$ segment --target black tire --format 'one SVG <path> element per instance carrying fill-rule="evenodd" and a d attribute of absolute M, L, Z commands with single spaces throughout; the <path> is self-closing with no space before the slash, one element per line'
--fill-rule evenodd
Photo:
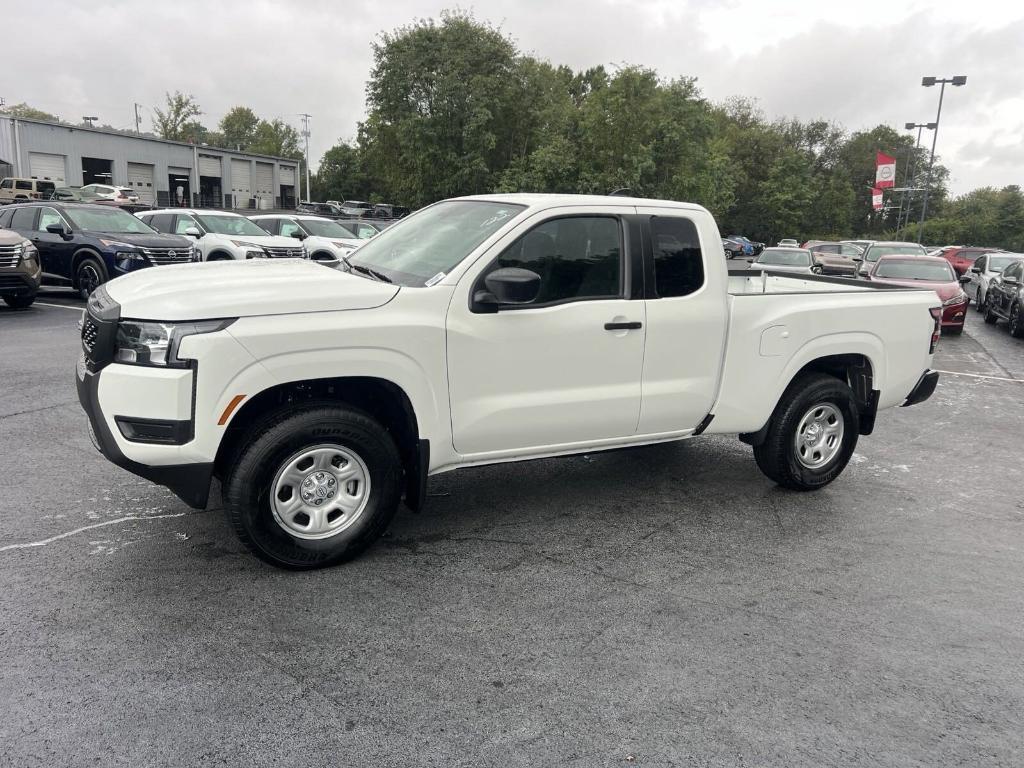
<path fill-rule="evenodd" d="M 1009 314 L 1008 325 L 1009 333 L 1015 338 L 1024 338 L 1024 316 L 1021 315 L 1024 313 L 1024 308 L 1019 305 L 1015 305 L 1010 308 Z"/>
<path fill-rule="evenodd" d="M 6 304 L 12 308 L 17 309 L 24 309 L 30 307 L 36 298 L 35 292 L 30 294 L 14 295 L 8 295 L 3 297 Z"/>
<path fill-rule="evenodd" d="M 982 296 L 981 292 L 979 287 L 978 294 L 978 299 L 975 300 L 975 309 L 980 313 L 984 313 L 985 309 L 985 300 Z"/>
<path fill-rule="evenodd" d="M 382 535 L 392 520 L 400 501 L 403 473 L 399 452 L 387 431 L 368 415 L 356 409 L 321 403 L 312 403 L 273 414 L 255 427 L 240 442 L 241 448 L 224 470 L 223 497 L 227 518 L 241 540 L 256 556 L 278 567 L 297 570 L 325 567 L 355 558 Z M 328 538 L 310 540 L 292 535 L 275 519 L 270 497 L 275 477 L 282 466 L 297 453 L 324 444 L 338 445 L 357 454 L 369 470 L 370 493 L 365 507 L 351 526 Z"/>
<path fill-rule="evenodd" d="M 74 286 L 81 298 L 87 300 L 94 289 L 108 280 L 107 272 L 103 264 L 96 258 L 90 256 L 81 259 L 75 269 L 75 275 Z"/>
<path fill-rule="evenodd" d="M 985 324 L 994 325 L 998 322 L 998 316 L 994 313 L 991 302 L 987 296 L 985 305 L 984 322 Z"/>
<path fill-rule="evenodd" d="M 206 261 L 210 262 L 217 261 L 231 261 L 235 260 L 233 255 L 229 253 L 221 251 L 217 251 L 210 254 L 206 260 Z"/>
<path fill-rule="evenodd" d="M 941 330 L 941 334 L 944 336 L 958 336 L 962 335 L 964 326 L 958 326 L 954 327 L 948 327 Z"/>
<path fill-rule="evenodd" d="M 841 474 L 854 452 L 859 436 L 859 411 L 852 391 L 846 383 L 832 376 L 820 373 L 807 373 L 797 377 L 784 392 L 772 416 L 766 438 L 762 444 L 754 447 L 754 454 L 757 465 L 766 476 L 784 488 L 801 491 L 815 490 L 828 484 Z M 819 468 L 808 468 L 799 461 L 795 446 L 796 433 L 801 419 L 817 404 L 830 404 L 836 407 L 843 419 L 843 433 L 839 450 L 828 462 Z"/>

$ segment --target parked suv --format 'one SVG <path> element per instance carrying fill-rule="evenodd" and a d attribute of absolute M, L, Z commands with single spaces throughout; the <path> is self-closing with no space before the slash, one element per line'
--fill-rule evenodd
<path fill-rule="evenodd" d="M 0 295 L 8 305 L 14 308 L 26 308 L 32 304 L 36 296 L 41 280 L 41 269 L 37 250 L 33 244 L 18 233 L 0 229 Z"/>
<path fill-rule="evenodd" d="M 44 278 L 49 282 L 71 285 L 86 299 L 98 285 L 117 276 L 151 266 L 188 262 L 194 260 L 195 251 L 187 238 L 159 234 L 136 217 L 116 207 L 90 204 L 49 202 L 12 205 L 0 212 L 0 227 L 13 230 L 23 237 L 29 239 L 38 250 Z"/>
<path fill-rule="evenodd" d="M 976 311 L 983 312 L 989 286 L 993 280 L 1008 266 L 1024 258 L 1024 254 L 1004 253 L 991 253 L 979 257 L 970 268 L 960 279 L 964 291 L 970 299 L 974 300 Z"/>
<path fill-rule="evenodd" d="M 310 258 L 320 261 L 332 261 L 343 260 L 363 242 L 353 231 L 328 218 L 310 215 L 269 214 L 249 217 L 259 226 L 274 235 L 296 239 L 302 242 Z"/>
<path fill-rule="evenodd" d="M 8 177 L 0 180 L 0 203 L 8 203 L 16 201 L 42 200 L 49 199 L 56 187 L 54 182 L 47 180 L 41 180 L 34 178 L 26 178 Z"/>
<path fill-rule="evenodd" d="M 131 187 L 123 187 L 99 184 L 91 184 L 81 187 L 80 193 L 98 199 L 111 201 L 121 204 L 139 203 L 139 199 L 138 194 Z"/>
<path fill-rule="evenodd" d="M 1002 249 L 970 246 L 948 246 L 941 249 L 937 255 L 945 259 L 951 264 L 958 275 L 964 275 L 971 268 L 978 257 L 988 253 L 998 253 Z"/>
<path fill-rule="evenodd" d="M 1005 268 L 1001 274 L 990 283 L 985 305 L 984 323 L 995 324 L 1001 319 L 1007 320 L 1009 333 L 1016 338 L 1024 338 L 1024 261 L 1017 261 Z"/>
<path fill-rule="evenodd" d="M 309 202 L 299 202 L 296 207 L 296 212 L 302 214 L 307 214 L 321 216 L 336 217 L 341 215 L 340 207 L 331 203 Z"/>
<path fill-rule="evenodd" d="M 244 216 L 231 212 L 212 210 L 178 209 L 166 209 L 142 212 L 136 216 L 158 231 L 193 237 L 202 261 L 235 260 L 244 260 L 256 258 L 307 258 L 307 253 L 301 242 L 293 238 L 273 235 Z"/>

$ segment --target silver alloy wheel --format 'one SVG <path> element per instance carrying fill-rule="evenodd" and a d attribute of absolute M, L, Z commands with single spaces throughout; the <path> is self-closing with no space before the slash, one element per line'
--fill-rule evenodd
<path fill-rule="evenodd" d="M 810 469 L 820 469 L 834 459 L 842 448 L 845 425 L 842 414 L 833 403 L 820 403 L 809 409 L 799 421 L 794 440 L 794 446 L 796 457 L 801 464 Z"/>
<path fill-rule="evenodd" d="M 310 540 L 326 539 L 348 529 L 360 518 L 368 503 L 371 489 L 369 470 L 360 456 L 350 449 L 334 444 L 312 446 L 295 454 L 284 462 L 276 474 L 272 485 L 271 506 L 275 520 L 287 533 L 298 538 Z"/>

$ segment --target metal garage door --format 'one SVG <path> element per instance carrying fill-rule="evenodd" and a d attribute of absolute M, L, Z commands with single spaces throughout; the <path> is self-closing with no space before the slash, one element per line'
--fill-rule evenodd
<path fill-rule="evenodd" d="M 280 166 L 280 181 L 281 185 L 290 186 L 295 186 L 295 167 Z"/>
<path fill-rule="evenodd" d="M 154 170 L 153 164 L 127 163 L 128 185 L 139 196 L 140 202 L 152 205 L 155 201 Z"/>
<path fill-rule="evenodd" d="M 199 155 L 198 159 L 199 171 L 199 176 L 212 177 L 221 177 L 221 158 L 215 156 Z"/>
<path fill-rule="evenodd" d="M 248 208 L 252 197 L 251 166 L 249 161 L 245 160 L 231 159 L 231 178 L 232 192 L 235 197 L 235 207 Z"/>
<path fill-rule="evenodd" d="M 30 152 L 29 157 L 30 175 L 37 178 L 51 180 L 58 186 L 66 185 L 65 156 L 54 154 Z"/>
<path fill-rule="evenodd" d="M 268 209 L 273 207 L 273 200 L 274 196 L 273 187 L 273 165 L 268 163 L 256 162 L 255 185 L 255 195 L 259 200 L 259 207 L 263 209 Z"/>

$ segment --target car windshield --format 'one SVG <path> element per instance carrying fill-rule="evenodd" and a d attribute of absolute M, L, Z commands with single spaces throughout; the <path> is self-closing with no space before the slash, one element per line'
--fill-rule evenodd
<path fill-rule="evenodd" d="M 524 206 L 498 202 L 463 200 L 438 203 L 415 214 L 388 228 L 359 248 L 351 262 L 355 266 L 362 266 L 378 271 L 394 282 L 406 286 L 421 287 L 450 271 L 491 235 L 523 211 Z"/>
<path fill-rule="evenodd" d="M 955 279 L 952 269 L 949 264 L 915 259 L 885 259 L 879 263 L 874 273 L 876 277 L 883 278 L 916 280 L 938 282 L 950 282 Z"/>
<path fill-rule="evenodd" d="M 322 237 L 356 239 L 356 234 L 343 226 L 333 221 L 320 220 L 316 219 L 301 219 L 300 223 L 312 235 Z"/>
<path fill-rule="evenodd" d="M 906 255 L 921 256 L 926 255 L 925 249 L 921 246 L 916 244 L 906 244 L 904 245 L 873 245 L 869 247 L 864 255 L 865 260 L 871 262 L 877 261 L 881 257 L 887 255 Z"/>
<path fill-rule="evenodd" d="M 1021 259 L 1023 257 L 1019 256 L 990 256 L 989 259 L 988 269 L 993 272 L 1001 273 L 1006 267 Z"/>
<path fill-rule="evenodd" d="M 88 207 L 66 208 L 64 212 L 76 227 L 83 230 L 106 233 L 149 234 L 156 233 L 153 229 L 136 217 L 118 208 L 97 205 Z"/>
<path fill-rule="evenodd" d="M 236 215 L 203 214 L 194 216 L 207 231 L 217 234 L 245 236 L 259 236 L 264 237 L 270 235 L 267 231 L 262 229 L 250 220 L 242 216 Z"/>
<path fill-rule="evenodd" d="M 810 266 L 811 262 L 810 252 L 808 250 L 795 248 L 769 248 L 762 252 L 756 263 L 772 265 L 797 266 Z"/>

